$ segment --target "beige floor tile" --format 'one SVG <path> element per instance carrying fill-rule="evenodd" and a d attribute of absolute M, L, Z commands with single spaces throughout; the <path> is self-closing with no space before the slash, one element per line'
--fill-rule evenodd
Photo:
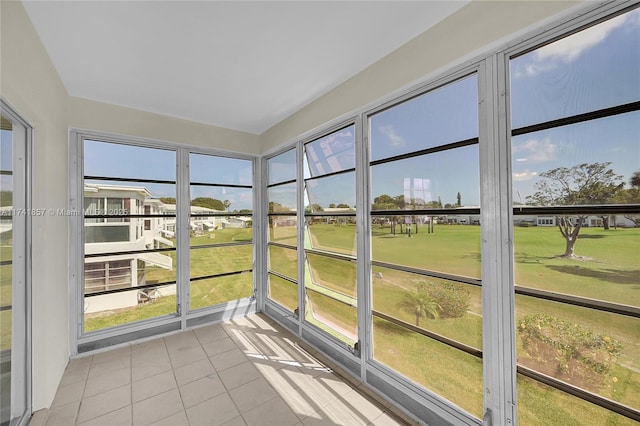
<path fill-rule="evenodd" d="M 208 426 L 221 425 L 239 416 L 240 414 L 233 402 L 226 392 L 218 396 L 191 407 L 186 410 L 189 421 L 191 426 Z"/>
<path fill-rule="evenodd" d="M 89 378 L 102 375 L 111 373 L 122 370 L 131 370 L 131 357 L 123 357 L 119 356 L 119 357 L 108 358 L 104 358 L 97 362 L 94 360 L 89 371 Z"/>
<path fill-rule="evenodd" d="M 398 421 L 392 416 L 385 412 L 373 420 L 369 423 L 370 425 L 379 426 L 395 426 L 404 425 Z"/>
<path fill-rule="evenodd" d="M 158 421 L 154 423 L 154 426 L 189 426 L 189 422 L 185 411 L 181 411 L 173 415 L 164 419 Z"/>
<path fill-rule="evenodd" d="M 173 371 L 169 371 L 132 383 L 132 401 L 135 403 L 162 393 L 177 387 L 177 385 Z"/>
<path fill-rule="evenodd" d="M 247 426 L 292 426 L 299 422 L 299 419 L 282 399 L 278 398 L 241 414 Z"/>
<path fill-rule="evenodd" d="M 166 392 L 147 399 L 133 404 L 133 425 L 149 425 L 180 412 L 184 410 L 178 389 L 173 389 Z"/>
<path fill-rule="evenodd" d="M 249 362 L 245 362 L 222 371 L 218 373 L 220 378 L 228 391 L 259 378 L 262 376 L 258 370 Z"/>
<path fill-rule="evenodd" d="M 207 356 L 205 352 L 202 348 L 198 342 L 194 346 L 186 348 L 181 348 L 177 350 L 173 351 L 169 351 L 169 355 L 173 368 L 177 368 L 207 358 Z"/>
<path fill-rule="evenodd" d="M 187 348 L 193 347 L 195 345 L 199 345 L 199 341 L 193 331 L 189 329 L 189 331 L 182 332 L 170 335 L 165 337 L 164 339 L 167 349 L 169 353 L 173 352 Z"/>
<path fill-rule="evenodd" d="M 78 414 L 78 409 L 80 405 L 79 401 L 61 406 L 48 410 L 46 422 L 45 424 L 48 426 L 66 426 L 75 424 Z"/>
<path fill-rule="evenodd" d="M 85 382 L 87 378 L 89 373 L 89 369 L 85 370 L 87 371 L 83 370 L 65 371 L 60 383 L 60 386 L 65 386 L 76 383 L 81 382 Z"/>
<path fill-rule="evenodd" d="M 94 356 L 85 356 L 78 358 L 70 359 L 70 360 L 65 370 L 65 373 L 69 372 L 74 372 L 83 371 L 88 372 L 92 362 Z"/>
<path fill-rule="evenodd" d="M 105 350 L 105 351 L 93 354 L 93 358 L 92 365 L 101 364 L 99 363 L 108 362 L 118 358 L 124 359 L 130 357 L 131 351 L 131 345 L 127 345 L 118 348 Z"/>
<path fill-rule="evenodd" d="M 356 390 L 353 390 L 341 396 L 340 400 L 349 407 L 356 417 L 360 418 L 367 423 L 372 421 L 384 413 L 384 407 L 379 406 L 375 401 L 363 395 Z"/>
<path fill-rule="evenodd" d="M 47 419 L 48 413 L 49 410 L 45 409 L 41 409 L 33 413 L 31 418 L 29 422 L 29 426 L 41 426 L 45 425 Z"/>
<path fill-rule="evenodd" d="M 58 407 L 72 402 L 81 401 L 84 391 L 85 383 L 86 382 L 82 381 L 59 387 L 51 407 L 52 408 Z"/>
<path fill-rule="evenodd" d="M 226 390 L 221 380 L 216 374 L 212 374 L 196 381 L 186 384 L 180 386 L 180 392 L 184 406 L 188 408 L 225 392 Z"/>
<path fill-rule="evenodd" d="M 84 397 L 86 398 L 92 396 L 117 388 L 127 385 L 131 383 L 131 371 L 127 367 L 122 369 L 116 370 L 100 375 L 90 375 L 87 380 L 84 392 Z"/>
<path fill-rule="evenodd" d="M 132 426 L 132 421 L 131 406 L 127 406 L 119 410 L 101 416 L 80 424 L 80 426 Z"/>
<path fill-rule="evenodd" d="M 149 358 L 144 362 L 136 362 L 131 369 L 132 381 L 134 382 L 154 376 L 164 372 L 172 370 L 171 360 L 170 362 L 168 355 L 164 355 L 163 357 Z"/>
<path fill-rule="evenodd" d="M 174 374 L 178 385 L 183 385 L 197 380 L 210 375 L 215 374 L 215 370 L 208 358 L 174 369 Z"/>
<path fill-rule="evenodd" d="M 247 361 L 247 358 L 241 350 L 236 349 L 229 351 L 210 357 L 211 362 L 214 368 L 219 372 L 229 368 Z"/>
<path fill-rule="evenodd" d="M 166 346 L 164 338 L 156 338 L 151 340 L 131 345 L 131 353 L 132 357 L 136 355 L 136 353 L 141 352 L 150 352 L 154 353 L 159 352 L 166 351 Z"/>
<path fill-rule="evenodd" d="M 209 357 L 213 356 L 232 350 L 237 349 L 236 345 L 232 339 L 228 337 L 225 337 L 221 339 L 203 343 L 202 347 L 205 352 Z"/>
<path fill-rule="evenodd" d="M 268 382 L 264 378 L 260 378 L 234 389 L 229 392 L 238 409 L 242 412 L 246 411 L 263 404 L 271 400 L 275 399 L 278 395 Z"/>
<path fill-rule="evenodd" d="M 78 418 L 78 424 L 117 410 L 131 404 L 131 386 L 127 385 L 88 398 L 84 398 L 81 403 Z"/>
<path fill-rule="evenodd" d="M 169 362 L 169 355 L 167 350 L 164 346 L 157 348 L 144 350 L 140 350 L 132 352 L 131 361 L 132 367 L 134 368 L 152 363 L 162 363 Z"/>
<path fill-rule="evenodd" d="M 221 324 L 216 324 L 214 325 L 206 326 L 194 329 L 194 333 L 200 342 L 202 344 L 222 339 L 229 338 Z"/>
<path fill-rule="evenodd" d="M 228 422 L 225 423 L 221 426 L 246 426 L 246 424 L 244 420 L 243 420 L 241 416 L 239 416 L 233 419 Z"/>

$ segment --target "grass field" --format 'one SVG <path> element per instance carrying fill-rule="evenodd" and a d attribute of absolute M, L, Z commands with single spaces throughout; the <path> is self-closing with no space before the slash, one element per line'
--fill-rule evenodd
<path fill-rule="evenodd" d="M 235 271 L 251 270 L 253 263 L 253 245 L 206 248 L 198 248 L 204 245 L 233 242 L 250 242 L 252 238 L 252 231 L 249 227 L 239 229 L 221 229 L 210 235 L 194 237 L 190 239 L 190 278 L 195 278 Z M 253 274 L 249 272 L 240 274 L 192 281 L 190 287 L 190 309 L 194 310 L 238 299 L 253 296 Z M 147 319 L 176 313 L 176 295 L 171 295 L 158 298 L 152 303 L 100 313 L 85 315 L 85 332 L 93 331 Z M 147 283 L 175 281 L 176 277 L 176 252 L 163 253 L 173 258 L 174 270 L 168 270 L 157 267 L 147 267 L 146 276 Z M 175 285 L 171 285 L 169 292 L 175 293 Z M 137 293 L 137 288 L 130 291 Z"/>
<path fill-rule="evenodd" d="M 556 258 L 564 249 L 564 241 L 556 228 L 515 228 L 515 246 L 516 278 L 519 285 L 637 306 L 640 293 L 640 230 L 630 229 L 605 230 L 594 228 L 584 228 L 576 247 L 576 253 L 585 257 L 579 260 Z M 480 360 L 427 338 L 379 319 L 374 319 L 374 357 L 418 383 L 436 392 L 477 416 L 482 417 L 482 365 Z M 389 228 L 373 229 L 372 252 L 375 260 L 472 277 L 480 277 L 480 228 L 476 226 L 437 226 L 434 234 L 391 235 Z M 547 313 L 620 340 L 625 347 L 599 395 L 639 408 L 640 395 L 640 320 L 522 296 L 516 296 L 516 315 L 518 319 L 532 313 Z M 627 419 L 558 391 L 521 377 L 519 383 L 521 424 L 632 424 Z M 409 323 L 415 322 L 413 315 L 398 308 L 406 292 L 415 289 L 418 281 L 425 279 L 413 274 L 373 267 L 373 308 Z M 423 319 L 421 327 L 477 348 L 482 348 L 481 288 L 467 285 L 470 298 L 470 309 L 462 318 L 434 320 Z M 353 293 L 352 271 L 347 262 L 325 258 L 310 261 L 313 277 L 325 276 L 322 285 L 346 294 Z M 355 226 L 340 227 L 315 224 L 311 233 L 313 247 L 350 253 L 355 236 Z M 348 307 L 335 303 L 323 305 L 323 315 L 336 324 L 351 323 L 353 319 Z M 527 364 L 527 354 L 518 342 L 518 361 Z M 320 308 L 315 300 L 314 309 Z"/>

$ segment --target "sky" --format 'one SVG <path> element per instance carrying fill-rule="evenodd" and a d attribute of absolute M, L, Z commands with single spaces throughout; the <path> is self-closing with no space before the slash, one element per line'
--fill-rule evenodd
<path fill-rule="evenodd" d="M 635 10 L 510 60 L 510 90 L 512 129 L 611 106 L 640 100 L 640 10 Z M 627 182 L 633 172 L 640 169 L 640 113 L 636 112 L 514 137 L 512 141 L 512 177 L 514 202 L 522 202 L 534 192 L 541 173 L 556 167 L 571 167 L 580 163 L 611 162 L 611 168 Z M 478 136 L 478 83 L 475 74 L 376 114 L 370 118 L 370 159 L 377 160 Z M 465 206 L 479 206 L 479 146 L 474 145 L 414 158 L 373 166 L 371 170 L 371 199 L 383 194 L 394 196 L 406 193 L 406 182 L 421 182 L 421 194 L 433 201 L 441 199 L 442 203 L 455 203 L 458 191 Z M 85 174 L 166 180 L 175 180 L 175 151 L 96 142 L 85 142 Z M 355 148 L 354 128 L 348 127 L 306 145 L 305 177 L 353 167 Z M 213 183 L 250 184 L 252 173 L 250 161 L 191 154 L 191 176 L 193 180 Z M 305 203 L 355 205 L 355 173 L 309 180 Z M 197 187 L 191 195 L 231 200 L 232 209 L 251 208 L 250 190 Z M 290 150 L 269 160 L 269 184 L 295 179 L 295 150 Z M 175 196 L 175 185 L 144 184 L 156 196 Z M 272 190 L 270 200 L 289 205 L 293 197 L 285 191 Z"/>

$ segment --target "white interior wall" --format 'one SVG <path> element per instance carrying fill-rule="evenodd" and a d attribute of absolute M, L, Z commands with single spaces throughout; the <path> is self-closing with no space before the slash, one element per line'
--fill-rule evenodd
<path fill-rule="evenodd" d="M 266 153 L 323 124 L 399 91 L 412 86 L 433 74 L 437 74 L 513 39 L 518 34 L 523 34 L 531 29 L 580 5 L 583 1 L 493 1 L 475 0 L 339 86 L 265 132 L 261 136 L 262 152 Z"/>
<path fill-rule="evenodd" d="M 67 126 L 67 105 L 68 95 L 34 29 L 21 3 L 1 1 L 0 6 L 1 21 L 0 94 L 25 119 L 33 126 L 33 189 L 32 208 L 65 209 L 68 203 L 67 150 L 68 137 Z M 50 405 L 68 359 L 68 232 L 67 217 L 47 215 L 32 218 L 33 233 L 32 248 L 33 269 L 32 280 L 32 346 L 33 358 L 32 371 L 33 407 L 37 409 Z"/>
<path fill-rule="evenodd" d="M 238 131 L 161 115 L 69 96 L 69 126 L 73 128 L 107 132 L 199 146 L 213 147 L 223 150 L 251 154 L 260 154 L 259 136 Z"/>
<path fill-rule="evenodd" d="M 1 24 L 0 95 L 34 126 L 34 155 L 33 208 L 66 208 L 68 203 L 68 127 L 75 127 L 185 143 L 254 154 L 268 151 L 324 123 L 409 85 L 451 64 L 458 63 L 541 21 L 568 10 L 581 2 L 543 1 L 518 1 L 506 2 L 474 1 L 450 17 L 261 135 L 257 136 L 145 112 L 69 97 L 20 2 L 1 1 L 0 6 Z M 33 411 L 50 406 L 69 355 L 68 223 L 66 217 L 44 216 L 33 219 Z"/>

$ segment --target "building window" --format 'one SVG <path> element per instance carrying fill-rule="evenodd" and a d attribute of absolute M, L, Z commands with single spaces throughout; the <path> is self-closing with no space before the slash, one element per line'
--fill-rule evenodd
<path fill-rule="evenodd" d="M 640 160 L 640 82 L 637 71 L 640 67 L 639 11 L 635 9 L 510 58 L 512 155 L 514 201 L 519 201 L 513 215 L 552 214 L 539 220 L 537 228 L 515 227 L 515 292 L 518 376 L 518 415 L 520 424 L 539 423 L 541 406 L 548 424 L 600 424 L 622 422 L 633 412 L 638 419 L 640 404 L 636 390 L 640 387 L 638 344 L 640 340 L 640 290 L 637 273 L 640 268 L 639 190 Z"/>

